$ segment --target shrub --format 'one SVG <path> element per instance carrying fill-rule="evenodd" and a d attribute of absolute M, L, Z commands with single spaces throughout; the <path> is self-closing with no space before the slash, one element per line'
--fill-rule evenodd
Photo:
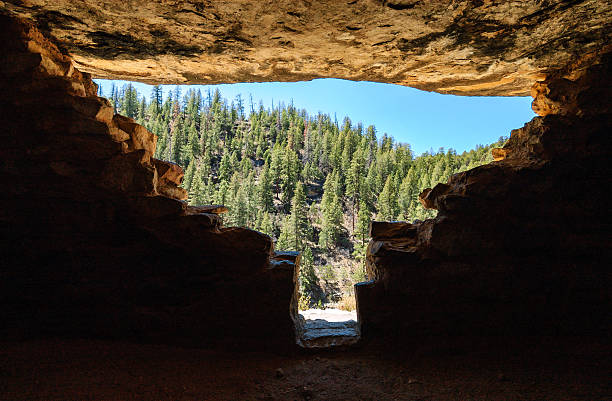
<path fill-rule="evenodd" d="M 348 311 L 352 311 L 356 309 L 356 300 L 354 295 L 345 295 L 340 301 L 338 305 L 338 308 L 342 310 Z"/>
<path fill-rule="evenodd" d="M 307 295 L 301 294 L 299 299 L 298 302 L 298 310 L 302 311 L 310 309 L 311 301 L 311 299 L 309 295 Z"/>

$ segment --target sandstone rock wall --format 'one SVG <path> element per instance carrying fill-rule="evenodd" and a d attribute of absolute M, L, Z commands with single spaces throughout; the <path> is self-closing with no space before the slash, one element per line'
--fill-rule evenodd
<path fill-rule="evenodd" d="M 394 83 L 431 91 L 464 95 L 528 95 L 533 83 L 553 71 L 563 68 L 585 53 L 596 53 L 608 44 L 612 25 L 612 4 L 607 0 L 524 0 L 520 1 L 482 0 L 351 0 L 341 1 L 267 0 L 129 0 L 4 0 L 0 5 L 9 12 L 32 20 L 68 50 L 80 69 L 100 78 L 124 79 L 152 83 L 216 83 L 307 80 L 328 77 Z"/>
<path fill-rule="evenodd" d="M 612 122 L 612 73 L 612 56 L 606 54 L 587 68 L 570 75 L 561 72 L 534 86 L 533 109 L 541 115 L 513 132 L 505 147 L 493 151 L 497 161 L 453 176 L 448 182 L 424 191 L 420 196 L 423 206 L 440 211 L 435 219 L 413 223 L 373 223 L 367 257 L 368 273 L 373 281 L 356 286 L 359 313 L 366 335 L 370 337 L 377 333 L 395 333 L 399 335 L 460 334 L 468 335 L 491 334 L 601 334 L 609 331 L 611 244 L 608 188 L 612 185 L 610 161 Z"/>
<path fill-rule="evenodd" d="M 0 196 L 0 220 L 2 264 L 0 288 L 1 339 L 47 336 L 89 336 L 186 343 L 202 346 L 219 343 L 277 347 L 294 345 L 294 329 L 289 310 L 295 287 L 295 257 L 280 264 L 274 262 L 273 244 L 269 236 L 244 228 L 224 228 L 219 214 L 225 207 L 193 207 L 185 205 L 186 191 L 179 187 L 184 173 L 179 166 L 152 158 L 157 138 L 132 120 L 115 114 L 107 100 L 96 96 L 96 86 L 88 75 L 74 68 L 70 59 L 28 23 L 0 15 L 0 96 L 1 176 L 6 188 Z"/>

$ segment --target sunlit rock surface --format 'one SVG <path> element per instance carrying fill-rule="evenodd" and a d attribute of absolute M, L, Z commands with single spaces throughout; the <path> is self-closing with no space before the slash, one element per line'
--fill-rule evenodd
<path fill-rule="evenodd" d="M 349 346 L 358 342 L 359 338 L 359 328 L 356 311 L 344 311 L 337 309 L 311 309 L 298 312 L 302 319 L 303 331 L 299 340 L 300 344 L 307 348 L 320 348 L 344 346 Z"/>
<path fill-rule="evenodd" d="M 367 0 L 315 2 L 282 0 L 274 1 L 227 0 L 221 1 L 99 0 L 9 0 L 0 3 L 8 11 L 31 19 L 69 51 L 80 69 L 98 78 L 134 80 L 151 83 L 216 83 L 270 81 L 295 81 L 326 77 L 394 83 L 442 93 L 469 95 L 528 95 L 532 84 L 551 71 L 565 67 L 577 57 L 599 52 L 609 43 L 612 20 L 612 5 L 606 1 L 493 1 L 467 0 L 457 1 Z"/>

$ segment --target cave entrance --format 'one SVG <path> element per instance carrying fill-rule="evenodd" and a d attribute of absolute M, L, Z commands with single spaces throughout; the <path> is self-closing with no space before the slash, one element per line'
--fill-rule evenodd
<path fill-rule="evenodd" d="M 372 220 L 412 222 L 434 218 L 436 212 L 423 207 L 417 196 L 424 190 L 446 182 L 452 175 L 492 161 L 491 149 L 501 147 L 506 138 L 493 142 L 491 126 L 502 132 L 517 125 L 516 121 L 501 122 L 504 116 L 521 116 L 516 110 L 529 109 L 518 102 L 511 113 L 506 102 L 499 108 L 501 100 L 463 99 L 434 94 L 428 101 L 425 94 L 410 88 L 368 85 L 370 90 L 358 94 L 355 84 L 333 80 L 326 94 L 321 88 L 331 81 L 285 84 L 298 86 L 287 92 L 277 91 L 278 96 L 304 95 L 310 85 L 317 108 L 299 109 L 290 102 L 254 100 L 223 85 L 216 87 L 168 87 L 98 81 L 101 96 L 107 95 L 116 112 L 134 119 L 157 136 L 154 158 L 178 164 L 184 171 L 182 190 L 191 206 L 224 205 L 223 226 L 243 227 L 265 233 L 274 240 L 276 251 L 293 251 L 302 253 L 295 281 L 298 286 L 294 293 L 286 286 L 292 300 L 291 317 L 295 323 L 298 343 L 308 347 L 325 347 L 353 343 L 358 340 L 360 324 L 356 315 L 355 284 L 367 281 L 364 261 L 370 236 L 369 225 Z M 464 149 L 461 154 L 453 148 L 427 151 L 423 144 L 408 144 L 418 136 L 397 140 L 372 125 L 366 126 L 347 117 L 339 121 L 334 115 L 316 111 L 322 99 L 335 96 L 329 90 L 346 95 L 336 105 L 352 104 L 369 105 L 366 109 L 355 109 L 359 118 L 368 115 L 382 123 L 390 116 L 411 116 L 395 122 L 401 127 L 389 126 L 389 131 L 403 133 L 414 119 L 423 123 L 411 129 L 431 145 L 444 143 Z M 474 132 L 480 132 L 491 143 L 470 149 L 466 143 Z M 286 318 L 286 300 L 266 299 L 267 293 L 257 297 L 273 303 Z M 412 91 L 411 113 L 406 113 L 406 91 Z M 469 124 L 462 118 L 483 123 L 484 132 Z M 445 132 L 435 143 L 431 132 Z M 290 277 L 283 276 L 284 284 L 291 286 Z M 434 126 L 439 121 L 450 125 Z M 465 138 L 457 143 L 453 138 Z M 228 92 L 236 96 L 226 98 Z M 440 118 L 441 108 L 445 118 Z"/>

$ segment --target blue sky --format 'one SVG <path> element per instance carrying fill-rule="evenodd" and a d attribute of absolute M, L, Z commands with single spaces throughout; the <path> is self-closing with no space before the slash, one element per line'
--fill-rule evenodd
<path fill-rule="evenodd" d="M 396 85 L 367 82 L 357 82 L 334 79 L 318 79 L 313 81 L 290 83 L 251 83 L 183 86 L 182 93 L 193 87 L 199 89 L 205 94 L 208 89 L 219 88 L 223 97 L 231 101 L 240 93 L 248 110 L 248 99 L 251 94 L 256 108 L 262 100 L 265 107 L 282 102 L 289 104 L 292 100 L 297 109 L 306 109 L 311 116 L 321 112 L 337 117 L 340 124 L 346 115 L 354 123 L 362 122 L 364 126 L 375 125 L 379 138 L 385 132 L 400 142 L 409 143 L 416 155 L 431 149 L 436 151 L 441 147 L 454 149 L 460 152 L 474 148 L 478 144 L 487 144 L 495 141 L 501 136 L 508 136 L 511 130 L 520 127 L 535 116 L 530 107 L 531 97 L 473 97 L 442 95 Z M 108 96 L 113 82 L 119 86 L 125 85 L 124 81 L 95 80 L 101 85 L 104 95 Z M 135 82 L 138 92 L 149 99 L 151 86 Z M 164 86 L 164 95 L 173 90 L 174 86 Z"/>

